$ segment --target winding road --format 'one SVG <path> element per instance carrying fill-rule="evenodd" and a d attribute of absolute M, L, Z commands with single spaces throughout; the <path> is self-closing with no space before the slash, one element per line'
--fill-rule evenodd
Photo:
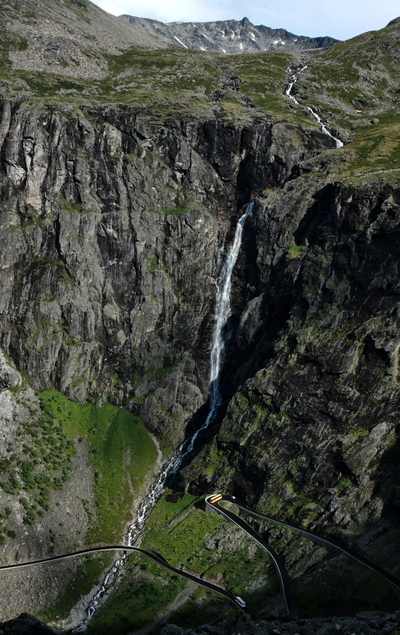
<path fill-rule="evenodd" d="M 220 586 L 179 569 L 172 566 L 161 556 L 137 547 L 122 545 L 111 545 L 109 546 L 90 548 L 64 554 L 22 563 L 0 566 L 0 570 L 7 570 L 24 568 L 47 563 L 54 562 L 92 553 L 110 551 L 138 552 L 175 574 L 195 582 L 227 598 L 237 606 L 242 609 L 247 605 L 241 598 L 230 593 Z"/>
<path fill-rule="evenodd" d="M 327 548 L 334 548 L 374 571 L 400 590 L 400 579 L 395 576 L 365 556 L 344 545 L 292 524 L 255 511 L 243 504 L 234 496 L 219 494 L 206 496 L 205 503 L 223 518 L 243 529 L 262 548 L 269 554 L 275 566 L 280 582 L 288 614 L 294 617 L 297 613 L 289 574 L 283 562 L 276 552 L 255 530 L 236 514 L 220 505 L 223 501 L 232 503 L 244 512 L 262 520 L 266 520 L 296 531 L 314 542 Z M 28 562 L 0 566 L 0 571 L 24 568 L 76 557 L 92 553 L 110 551 L 136 552 L 140 553 L 171 572 L 194 582 L 225 597 L 242 610 L 246 607 L 245 601 L 238 596 L 234 595 L 218 585 L 170 565 L 162 556 L 140 548 L 126 545 L 109 545 L 90 548 Z"/>
<path fill-rule="evenodd" d="M 341 552 L 367 567 L 391 583 L 395 587 L 400 590 L 400 579 L 395 576 L 365 556 L 346 546 L 331 539 L 327 539 L 315 533 L 292 524 L 257 512 L 246 506 L 238 500 L 235 496 L 216 494 L 205 498 L 206 504 L 212 508 L 219 514 L 234 523 L 241 528 L 263 548 L 270 554 L 278 573 L 287 609 L 289 614 L 295 613 L 294 603 L 289 576 L 287 571 L 284 565 L 275 552 L 246 522 L 237 515 L 230 511 L 220 506 L 220 501 L 226 501 L 234 504 L 241 510 L 262 520 L 266 520 L 296 531 L 300 533 L 317 544 L 326 548 L 333 548 Z"/>
<path fill-rule="evenodd" d="M 288 615 L 296 616 L 296 611 L 294 597 L 292 591 L 290 577 L 284 564 L 274 549 L 249 525 L 237 515 L 226 509 L 221 507 L 218 503 L 222 500 L 230 502 L 234 502 L 233 497 L 217 494 L 217 495 L 206 497 L 205 502 L 221 516 L 240 527 L 268 553 L 274 564 L 280 581 Z"/>

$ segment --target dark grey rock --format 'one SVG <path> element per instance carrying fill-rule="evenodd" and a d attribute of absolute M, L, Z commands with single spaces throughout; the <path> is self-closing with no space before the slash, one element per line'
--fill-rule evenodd
<path fill-rule="evenodd" d="M 374 619 L 374 612 L 364 612 L 364 621 L 348 617 L 343 618 L 319 617 L 304 620 L 300 619 L 289 622 L 282 620 L 277 620 L 273 622 L 254 622 L 248 615 L 227 617 L 217 624 L 212 626 L 202 626 L 195 629 L 185 630 L 170 624 L 161 631 L 161 635 L 182 635 L 189 632 L 195 635 L 201 635 L 211 632 L 217 635 L 231 635 L 235 634 L 248 635 L 275 635 L 289 633 L 304 635 L 308 633 L 318 635 L 368 635 L 372 635 L 390 631 L 370 629 L 366 622 Z M 385 615 L 384 624 L 390 624 L 395 632 L 400 626 L 400 621 L 393 615 Z"/>
<path fill-rule="evenodd" d="M 300 144 L 293 144 L 292 132 L 283 125 L 273 127 L 268 117 L 253 116 L 251 124 L 224 125 L 215 118 L 203 121 L 194 116 L 182 126 L 171 121 L 159 128 L 138 110 L 107 107 L 93 111 L 63 112 L 5 102 L 0 112 L 2 151 L 5 158 L 0 186 L 0 284 L 1 347 L 13 358 L 18 369 L 27 372 L 35 388 L 40 390 L 54 385 L 69 397 L 82 402 L 90 395 L 108 398 L 143 416 L 145 424 L 160 437 L 169 434 L 177 445 L 183 437 L 185 426 L 207 399 L 209 351 L 215 296 L 215 262 L 221 242 L 238 217 L 238 196 L 244 203 L 268 184 L 285 180 L 300 157 L 308 153 L 309 136 L 296 131 Z M 258 305 L 244 330 L 249 335 L 258 327 Z M 329 138 L 315 131 L 315 146 L 329 147 Z M 266 160 L 272 148 L 279 170 Z M 245 184 L 238 192 L 238 181 Z"/>
<path fill-rule="evenodd" d="M 56 635 L 58 631 L 55 631 L 30 614 L 22 613 L 15 621 L 8 623 L 9 629 L 7 627 L 6 631 L 7 635 Z"/>
<path fill-rule="evenodd" d="M 0 390 L 7 388 L 12 388 L 21 385 L 22 380 L 20 375 L 7 361 L 2 351 L 0 351 Z"/>

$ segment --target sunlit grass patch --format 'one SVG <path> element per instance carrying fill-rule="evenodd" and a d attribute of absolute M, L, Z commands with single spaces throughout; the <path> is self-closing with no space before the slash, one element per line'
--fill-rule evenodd
<path fill-rule="evenodd" d="M 90 452 L 90 460 L 94 473 L 94 487 L 97 518 L 89 533 L 87 542 L 110 542 L 120 538 L 126 523 L 129 519 L 131 514 L 130 510 L 132 498 L 131 488 L 138 494 L 146 476 L 155 465 L 157 457 L 156 448 L 147 430 L 139 417 L 135 417 L 125 410 L 115 407 L 108 403 L 100 407 L 90 404 L 81 405 L 70 401 L 56 390 L 41 392 L 41 399 L 47 410 L 62 424 L 62 428 L 71 439 L 76 439 L 77 435 L 87 440 Z"/>

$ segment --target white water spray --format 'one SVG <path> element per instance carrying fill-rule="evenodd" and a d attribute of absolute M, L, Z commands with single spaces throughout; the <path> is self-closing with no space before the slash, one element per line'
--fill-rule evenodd
<path fill-rule="evenodd" d="M 232 247 L 227 257 L 217 282 L 217 292 L 212 347 L 210 359 L 210 373 L 209 396 L 210 411 L 203 425 L 175 451 L 164 466 L 155 483 L 153 483 L 148 493 L 142 500 L 137 511 L 135 520 L 129 528 L 127 538 L 127 546 L 133 546 L 139 539 L 143 531 L 147 517 L 166 487 L 167 479 L 177 473 L 183 461 L 193 450 L 195 442 L 201 432 L 207 429 L 214 420 L 222 401 L 219 382 L 225 344 L 223 334 L 223 330 L 231 313 L 230 304 L 230 297 L 232 273 L 241 247 L 243 228 L 246 220 L 253 208 L 254 203 L 251 202 L 238 222 Z M 87 611 L 87 617 L 83 623 L 71 632 L 80 632 L 92 618 L 102 598 L 108 589 L 109 581 L 117 572 L 120 567 L 124 565 L 126 553 L 120 559 L 116 561 L 106 577 L 101 588 L 93 599 L 91 604 Z"/>
<path fill-rule="evenodd" d="M 321 127 L 322 132 L 332 138 L 335 142 L 337 148 L 343 147 L 343 142 L 339 139 L 333 136 L 325 126 L 319 116 L 311 107 L 307 107 L 307 109 Z M 305 70 L 308 66 L 304 66 L 296 73 L 291 73 L 291 81 L 286 89 L 285 93 L 295 104 L 300 106 L 299 102 L 296 99 L 291 93 L 294 85 L 298 79 L 298 75 Z M 286 70 L 290 71 L 290 67 Z"/>
<path fill-rule="evenodd" d="M 210 360 L 210 384 L 209 388 L 210 400 L 210 411 L 206 420 L 202 427 L 192 436 L 187 448 L 183 447 L 183 451 L 181 455 L 181 461 L 193 450 L 194 444 L 200 432 L 206 429 L 214 419 L 218 409 L 222 402 L 221 398 L 219 380 L 223 353 L 225 346 L 223 331 L 231 312 L 230 305 L 230 298 L 232 274 L 240 249 L 244 224 L 248 216 L 252 211 L 254 203 L 252 201 L 247 207 L 245 212 L 238 222 L 236 229 L 233 245 L 223 266 L 221 274 L 217 283 L 217 296 L 215 312 L 215 319 L 213 335 L 213 341 Z"/>
<path fill-rule="evenodd" d="M 100 601 L 107 591 L 109 586 L 110 581 L 117 572 L 119 568 L 125 564 L 126 554 L 125 552 L 122 557 L 115 562 L 111 570 L 110 569 L 105 578 L 102 586 L 93 599 L 91 604 L 87 610 L 87 616 L 83 623 L 82 623 L 76 628 L 70 632 L 75 633 L 82 631 L 85 626 L 89 623 L 97 609 Z"/>

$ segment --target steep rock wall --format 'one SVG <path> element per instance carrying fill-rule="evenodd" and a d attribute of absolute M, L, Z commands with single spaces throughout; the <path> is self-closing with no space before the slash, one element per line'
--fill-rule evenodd
<path fill-rule="evenodd" d="M 164 443 L 167 451 L 184 438 L 186 425 L 207 400 L 209 351 L 215 298 L 215 276 L 225 243 L 228 247 L 242 205 L 267 187 L 281 186 L 302 159 L 330 146 L 330 140 L 319 133 L 293 126 L 273 125 L 269 118 L 250 113 L 249 120 L 236 121 L 217 106 L 211 119 L 161 120 L 159 113 L 112 106 L 96 110 L 3 102 L 1 107 L 0 242 L 0 346 L 26 376 L 31 387 L 40 391 L 54 386 L 71 399 L 83 403 L 89 398 L 99 406 L 107 400 L 132 410 Z M 60 494 L 49 496 L 48 510 L 39 508 L 41 518 L 26 525 L 22 520 L 29 510 L 35 516 L 39 510 L 31 492 L 10 491 L 2 502 L 10 508 L 9 526 L 16 529 L 2 534 L 3 562 L 38 557 L 49 551 L 49 536 L 54 537 L 53 548 L 57 554 L 84 543 L 96 517 L 92 489 L 97 475 L 76 436 L 76 449 L 86 480 L 68 476 Z M 10 618 L 22 610 L 38 610 L 53 604 L 58 592 L 65 592 L 78 569 L 73 563 L 58 570 L 40 568 L 25 579 L 23 574 L 8 574 L 7 592 L 2 593 L 2 610 Z M 44 414 L 34 392 L 25 384 L 20 394 L 11 395 L 12 380 L 3 368 L 2 399 L 13 403 L 11 415 L 2 417 L 1 430 L 7 437 L 2 454 L 5 465 L 30 461 L 26 425 L 36 426 L 30 410 Z M 69 508 L 82 505 L 81 483 L 85 481 L 92 507 L 82 507 L 81 520 L 59 510 L 65 499 Z M 25 603 L 21 606 L 20 585 L 28 590 Z"/>
<path fill-rule="evenodd" d="M 398 261 L 400 245 L 400 188 L 381 181 L 358 183 L 335 182 L 335 171 L 328 158 L 320 158 L 299 165 L 299 176 L 281 188 L 279 198 L 273 191 L 268 198 L 258 201 L 247 227 L 240 272 L 237 277 L 236 305 L 227 357 L 225 391 L 232 396 L 217 436 L 183 472 L 189 492 L 228 491 L 266 513 L 318 531 L 332 534 L 372 556 L 398 576 L 397 544 L 400 474 L 396 458 L 399 446 L 399 308 Z M 394 552 L 374 551 L 374 540 L 383 535 Z M 276 547 L 285 553 L 285 536 L 275 536 Z M 288 556 L 289 569 L 296 560 L 292 550 Z M 329 168 L 317 175 L 322 162 Z"/>
<path fill-rule="evenodd" d="M 213 278 L 216 255 L 225 236 L 234 222 L 239 206 L 263 188 L 284 182 L 300 159 L 331 141 L 320 134 L 293 127 L 275 126 L 254 114 L 251 125 L 233 124 L 216 111 L 214 120 L 163 121 L 156 115 L 120 108 L 78 111 L 5 102 L 2 106 L 1 131 L 2 176 L 1 181 L 1 345 L 38 390 L 53 385 L 73 399 L 83 402 L 88 395 L 108 397 L 145 416 L 145 423 L 162 435 L 165 429 L 174 430 L 176 440 L 182 436 L 183 425 L 207 398 L 208 350 L 215 292 Z"/>

